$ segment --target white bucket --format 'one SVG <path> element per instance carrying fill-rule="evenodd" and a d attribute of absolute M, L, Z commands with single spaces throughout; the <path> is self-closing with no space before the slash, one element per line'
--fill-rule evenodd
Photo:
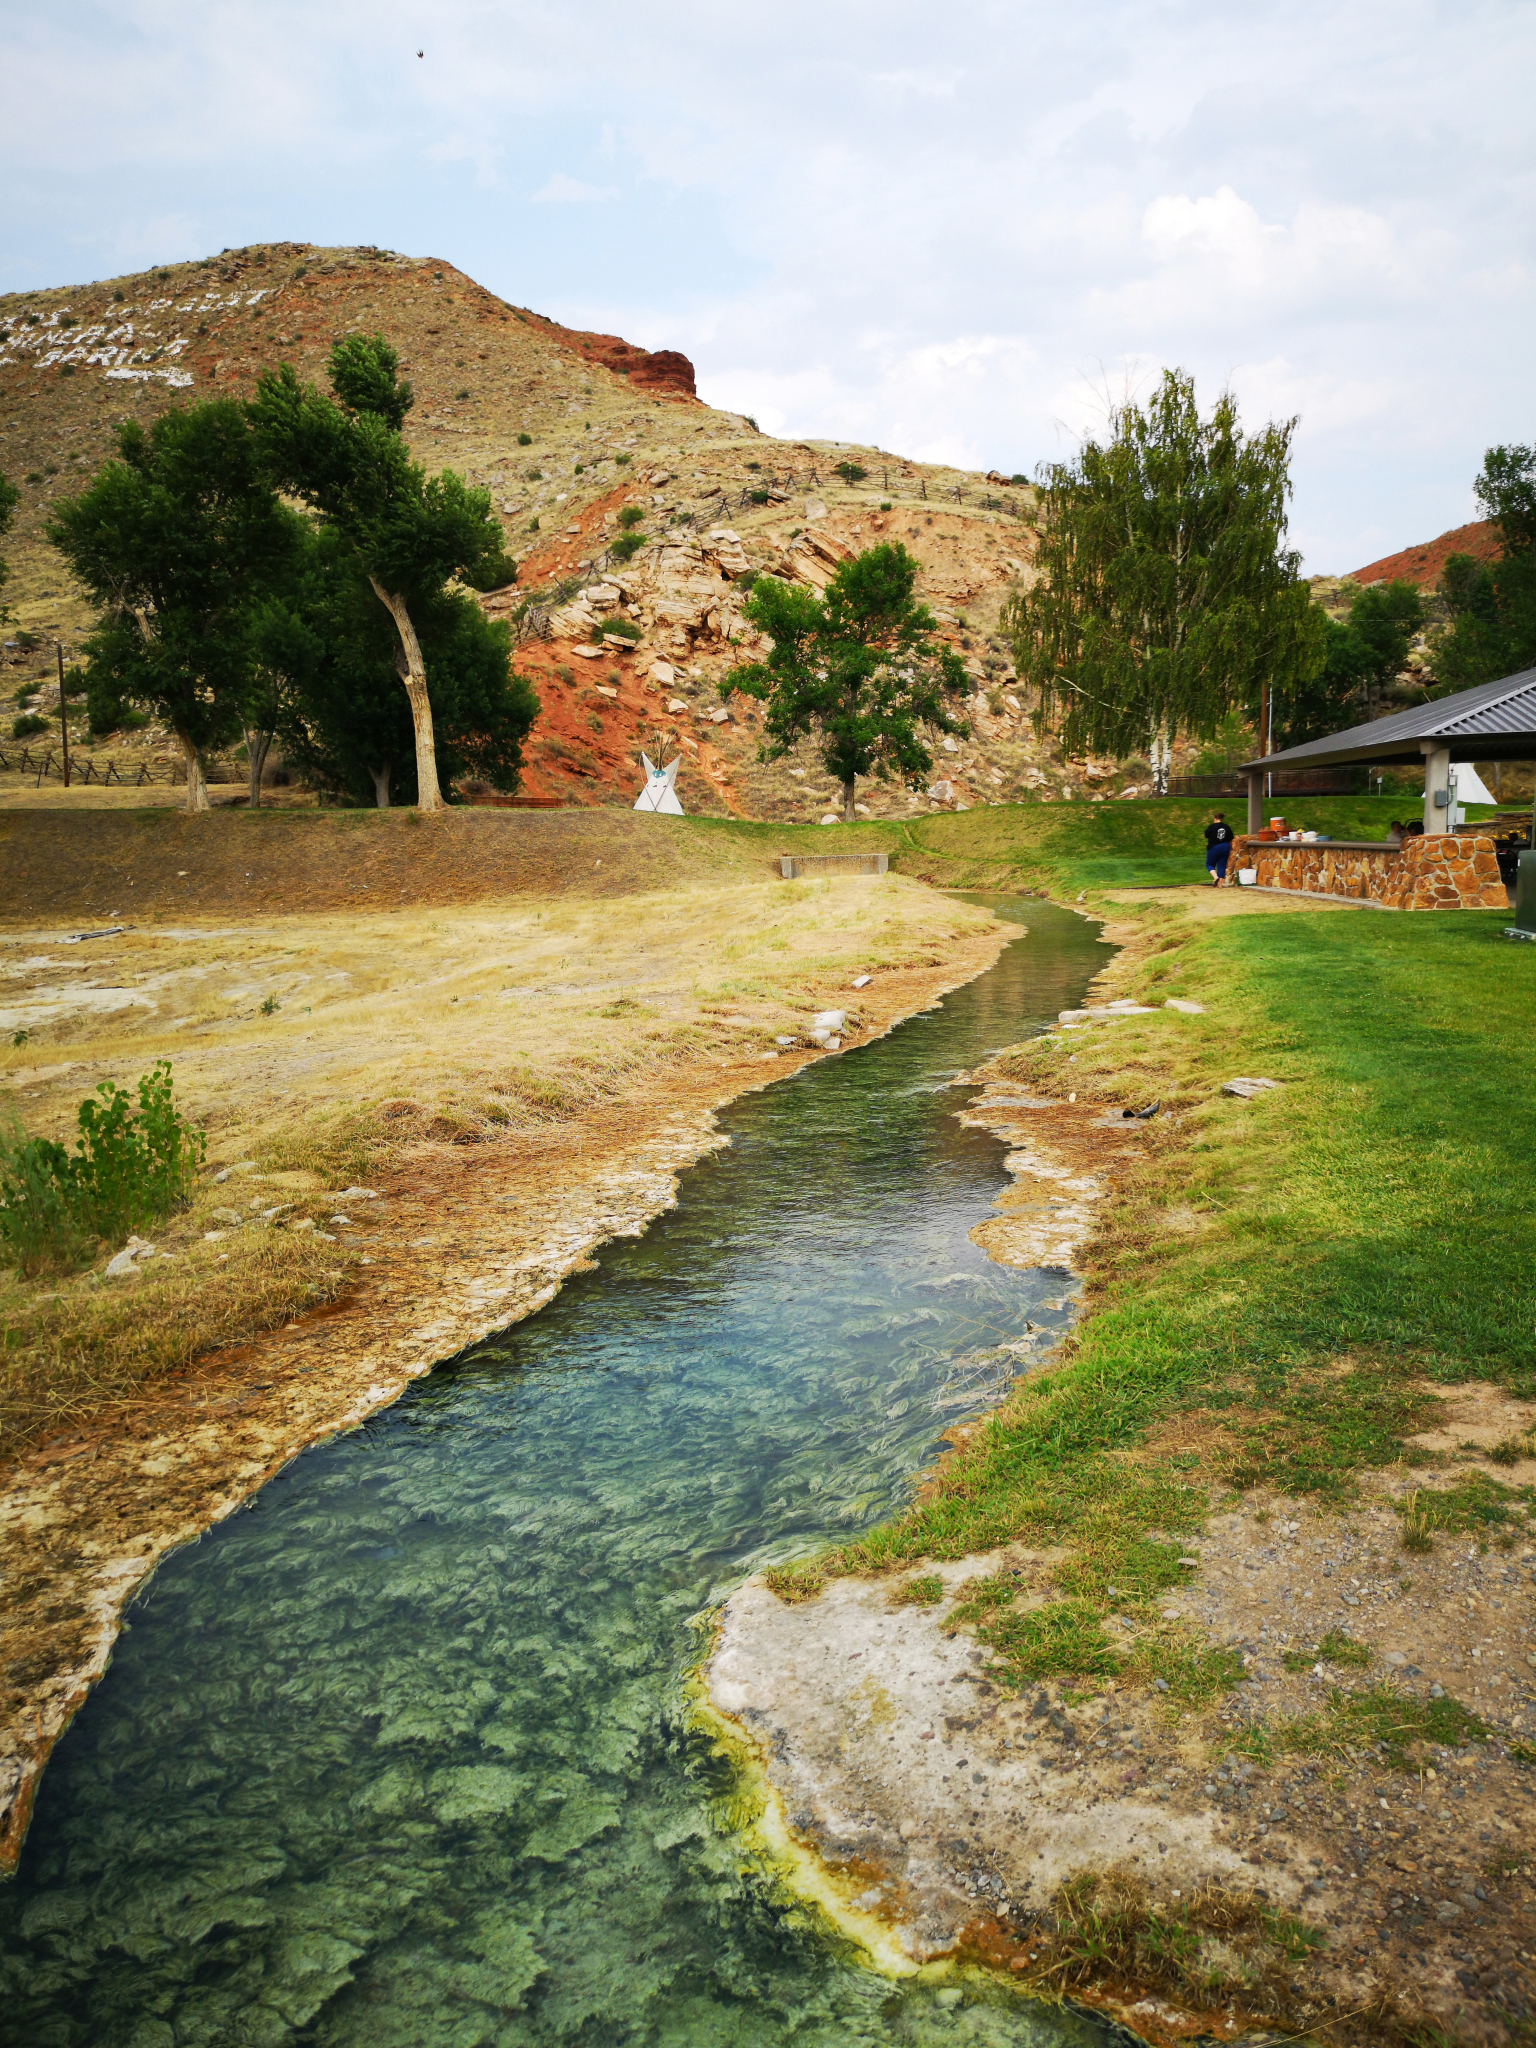
<path fill-rule="evenodd" d="M 1257 868 L 1241 868 L 1238 872 L 1238 881 L 1241 886 L 1255 886 L 1257 878 Z"/>

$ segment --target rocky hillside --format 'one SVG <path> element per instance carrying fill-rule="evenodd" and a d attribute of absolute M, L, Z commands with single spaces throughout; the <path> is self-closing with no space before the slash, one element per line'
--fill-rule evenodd
<path fill-rule="evenodd" d="M 1478 521 L 1448 531 L 1430 542 L 1411 546 L 1353 572 L 1343 580 L 1359 586 L 1380 582 L 1407 580 L 1428 591 L 1436 587 L 1449 556 L 1459 553 L 1480 560 L 1494 560 L 1501 551 L 1497 532 L 1491 521 Z"/>
<path fill-rule="evenodd" d="M 525 635 L 518 659 L 536 677 L 545 707 L 527 751 L 526 790 L 588 804 L 633 800 L 642 745 L 686 757 L 678 788 L 687 809 L 802 818 L 823 815 L 835 794 L 809 746 L 793 761 L 760 765 L 758 708 L 738 696 L 722 707 L 716 682 L 742 651 L 742 579 L 767 568 L 820 588 L 839 558 L 883 538 L 901 539 L 922 563 L 922 589 L 974 679 L 971 740 L 949 743 L 922 793 L 874 785 L 860 794 L 875 814 L 1038 796 L 1051 801 L 1139 788 L 1144 765 L 1065 760 L 1033 737 L 995 622 L 1010 582 L 1029 571 L 1034 494 L 998 476 L 909 462 L 868 446 L 771 440 L 747 418 L 701 404 L 688 358 L 570 329 L 498 298 L 444 261 L 283 242 L 80 287 L 0 297 L 0 467 L 22 487 L 22 505 L 7 550 L 19 627 L 70 648 L 90 626 L 90 609 L 41 533 L 53 499 L 79 488 L 112 450 L 113 425 L 211 394 L 248 395 L 264 368 L 285 360 L 320 381 L 333 340 L 351 331 L 382 332 L 398 350 L 417 397 L 406 429 L 415 457 L 432 470 L 451 467 L 491 491 L 520 570 L 518 586 L 485 601 Z M 7 699 L 35 685 L 35 709 L 57 714 L 47 652 L 12 646 L 0 682 Z M 641 550 L 623 563 L 610 553 L 626 507 L 640 511 Z M 597 627 L 611 618 L 628 620 L 640 639 L 596 645 Z M 112 744 L 138 750 L 165 745 L 153 729 Z"/>

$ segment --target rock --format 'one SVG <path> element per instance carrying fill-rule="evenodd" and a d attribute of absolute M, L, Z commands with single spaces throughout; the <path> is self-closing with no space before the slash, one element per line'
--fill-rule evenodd
<path fill-rule="evenodd" d="M 314 1231 L 316 1227 L 315 1223 L 310 1219 L 297 1219 L 290 1228 L 295 1232 L 301 1232 Z"/>
<path fill-rule="evenodd" d="M 213 1230 L 204 1233 L 204 1242 L 216 1242 L 224 1240 L 229 1233 L 224 1230 Z"/>
<path fill-rule="evenodd" d="M 342 1201 L 355 1200 L 374 1200 L 379 1199 L 377 1191 L 359 1186 L 350 1186 L 338 1192 L 335 1198 Z"/>
<path fill-rule="evenodd" d="M 958 743 L 952 735 L 946 735 L 943 740 L 943 749 L 951 754 L 959 751 Z"/>
<path fill-rule="evenodd" d="M 1205 1015 L 1205 1006 L 1191 1000 L 1171 998 L 1166 1000 L 1163 1007 L 1187 1015 Z"/>
<path fill-rule="evenodd" d="M 1248 1099 L 1266 1091 L 1278 1088 L 1281 1084 L 1271 1079 L 1252 1077 L 1236 1077 L 1222 1084 L 1220 1092 L 1224 1095 Z"/>
<path fill-rule="evenodd" d="M 814 497 L 808 497 L 805 502 L 805 517 L 808 522 L 818 521 L 827 517 L 827 508 L 824 502 Z"/>
<path fill-rule="evenodd" d="M 1443 1924 L 1451 1924 L 1461 1917 L 1461 1907 L 1455 1903 L 1447 1900 L 1442 1902 L 1436 1909 L 1436 1920 Z"/>
<path fill-rule="evenodd" d="M 340 1214 L 336 1214 L 331 1216 L 328 1220 L 332 1225 L 350 1226 L 352 1219 L 346 1215 Z"/>
<path fill-rule="evenodd" d="M 791 1035 L 778 1035 L 775 1039 L 776 1046 L 789 1047 L 796 1045 L 798 1041 L 796 1037 Z"/>
<path fill-rule="evenodd" d="M 820 825 L 825 826 L 838 826 L 842 821 L 836 814 L 828 813 L 819 820 Z"/>
<path fill-rule="evenodd" d="M 235 1226 L 239 1226 L 244 1219 L 238 1211 L 225 1207 L 217 1207 L 209 1212 L 215 1221 Z"/>
<path fill-rule="evenodd" d="M 868 985 L 872 978 L 869 974 L 865 974 L 854 978 L 850 985 L 855 989 L 860 989 Z"/>
<path fill-rule="evenodd" d="M 582 658 L 593 660 L 601 658 L 603 654 L 602 646 L 587 644 L 574 646 L 572 652 Z"/>
<path fill-rule="evenodd" d="M 949 802 L 953 800 L 954 794 L 953 783 L 946 779 L 940 779 L 930 786 L 927 792 L 929 799 L 940 802 Z"/>
<path fill-rule="evenodd" d="M 611 700 L 616 700 L 619 694 L 618 689 L 605 685 L 593 685 L 597 693 Z"/>
<path fill-rule="evenodd" d="M 847 1013 L 840 1009 L 831 1009 L 816 1014 L 812 1023 L 812 1033 L 820 1031 L 833 1032 L 842 1030 L 847 1022 Z"/>
<path fill-rule="evenodd" d="M 1403 1653 L 1396 1651 L 1389 1651 L 1384 1654 L 1384 1660 L 1389 1666 L 1401 1667 L 1407 1664 L 1408 1660 Z"/>
<path fill-rule="evenodd" d="M 111 1259 L 105 1269 L 105 1277 L 114 1279 L 137 1274 L 141 1270 L 131 1249 L 124 1249 Z"/>
<path fill-rule="evenodd" d="M 668 700 L 666 707 L 669 714 L 685 713 L 691 708 L 686 701 L 680 698 L 674 697 Z"/>
<path fill-rule="evenodd" d="M 709 722 L 718 725 L 730 722 L 730 712 L 723 706 L 718 708 L 709 714 Z"/>
<path fill-rule="evenodd" d="M 675 682 L 675 671 L 671 663 L 658 660 L 652 663 L 649 673 L 658 684 L 664 687 L 670 687 Z"/>
<path fill-rule="evenodd" d="M 222 1184 L 235 1174 L 246 1174 L 256 1171 L 256 1163 L 253 1159 L 234 1163 L 215 1174 L 214 1179 L 217 1184 Z"/>

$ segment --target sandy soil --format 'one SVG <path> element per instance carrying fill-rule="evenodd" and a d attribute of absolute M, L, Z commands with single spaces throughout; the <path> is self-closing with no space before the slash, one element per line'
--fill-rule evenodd
<path fill-rule="evenodd" d="M 45 1757 L 107 1663 L 123 1603 L 161 1557 L 234 1508 L 307 1443 L 357 1422 L 464 1345 L 537 1309 L 605 1238 L 638 1230 L 671 1201 L 677 1171 L 716 1143 L 714 1110 L 821 1053 L 805 1036 L 815 1011 L 834 1005 L 849 1012 L 843 1044 L 861 1042 L 988 966 L 1013 929 L 895 876 L 787 884 L 737 877 L 695 853 L 696 885 L 608 900 L 525 893 L 492 906 L 154 924 L 69 949 L 59 928 L 0 933 L 0 1011 L 29 1042 L 0 1050 L 0 1085 L 34 1130 L 63 1130 L 74 1104 L 101 1077 L 131 1078 L 159 1055 L 172 1056 L 179 1099 L 210 1131 L 208 1171 L 191 1210 L 156 1235 L 156 1252 L 130 1279 L 8 1284 L 7 1319 L 56 1316 L 78 1294 L 105 1344 L 116 1303 L 124 1324 L 208 1310 L 222 1287 L 256 1335 L 146 1386 L 130 1386 L 8 1457 L 0 1515 L 5 1689 L 0 1704 L 0 1853 L 15 1860 Z M 325 1304 L 259 1335 L 274 1288 L 311 1289 L 318 1271 Z M 364 1187 L 353 1170 L 360 1134 L 370 1163 Z"/>

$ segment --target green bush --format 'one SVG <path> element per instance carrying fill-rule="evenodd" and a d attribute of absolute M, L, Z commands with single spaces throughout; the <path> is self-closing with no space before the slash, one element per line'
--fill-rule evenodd
<path fill-rule="evenodd" d="M 53 1140 L 0 1141 L 0 1239 L 23 1274 L 79 1259 L 94 1240 L 117 1238 L 162 1219 L 186 1199 L 205 1153 L 205 1137 L 192 1128 L 173 1104 L 170 1062 L 160 1061 L 138 1081 L 136 1110 L 129 1092 L 105 1081 L 76 1113 L 80 1135 L 73 1157 Z"/>
<path fill-rule="evenodd" d="M 835 473 L 847 484 L 852 485 L 865 479 L 868 473 L 866 469 L 858 463 L 848 460 L 836 465 Z"/>
<path fill-rule="evenodd" d="M 636 532 L 630 532 L 621 535 L 610 544 L 610 553 L 619 561 L 629 561 L 644 543 L 644 536 Z"/>
<path fill-rule="evenodd" d="M 643 508 L 635 505 L 626 505 L 619 513 L 619 525 L 627 530 L 643 523 L 645 515 Z"/>
<path fill-rule="evenodd" d="M 625 617 L 608 617 L 599 623 L 596 636 L 600 639 L 604 637 L 621 640 L 633 644 L 641 638 L 641 630 L 635 622 Z"/>
<path fill-rule="evenodd" d="M 532 436 L 526 432 L 520 432 L 517 437 L 517 445 L 524 447 L 532 445 Z"/>
<path fill-rule="evenodd" d="M 621 451 L 614 454 L 614 461 L 620 465 L 626 465 L 630 463 L 632 459 L 631 453 L 625 451 Z"/>
<path fill-rule="evenodd" d="M 17 717 L 13 724 L 13 738 L 22 739 L 48 730 L 48 720 L 41 716 L 28 712 Z"/>

